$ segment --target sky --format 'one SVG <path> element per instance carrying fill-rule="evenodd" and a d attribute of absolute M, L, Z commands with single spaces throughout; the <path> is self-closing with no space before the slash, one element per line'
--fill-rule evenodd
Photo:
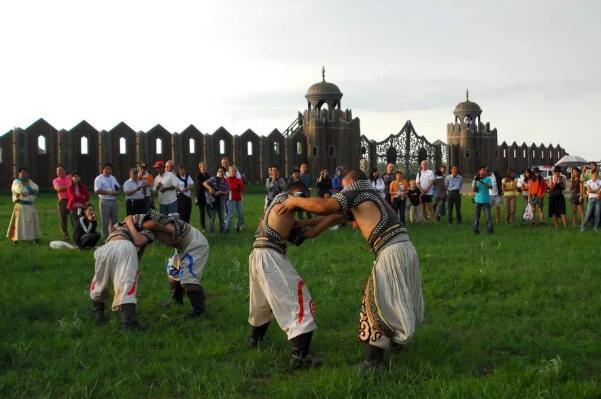
<path fill-rule="evenodd" d="M 282 132 L 307 105 L 304 96 L 309 85 L 321 80 L 321 66 L 326 67 L 326 80 L 337 84 L 343 93 L 342 106 L 361 119 L 361 133 L 378 141 L 397 131 L 410 119 L 417 132 L 432 141 L 446 139 L 446 124 L 452 122 L 454 106 L 465 99 L 465 89 L 483 110 L 482 119 L 498 129 L 499 142 L 561 144 L 570 154 L 601 160 L 599 113 L 601 109 L 601 1 L 410 1 L 208 1 L 105 0 L 101 1 L 18 1 L 0 2 L 0 132 L 6 132 L 16 126 L 25 128 L 41 116 L 57 128 L 70 129 L 84 118 L 98 129 L 108 130 L 123 120 L 135 130 L 147 131 L 158 123 L 175 133 L 192 124 L 207 134 L 222 126 L 235 135 L 249 128 L 263 136 L 277 128 Z"/>

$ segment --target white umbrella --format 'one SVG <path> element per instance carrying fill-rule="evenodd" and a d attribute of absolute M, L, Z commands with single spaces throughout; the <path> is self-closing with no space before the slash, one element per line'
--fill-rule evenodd
<path fill-rule="evenodd" d="M 576 167 L 584 165 L 588 163 L 587 160 L 579 156 L 571 155 L 565 155 L 553 166 L 566 167 Z"/>

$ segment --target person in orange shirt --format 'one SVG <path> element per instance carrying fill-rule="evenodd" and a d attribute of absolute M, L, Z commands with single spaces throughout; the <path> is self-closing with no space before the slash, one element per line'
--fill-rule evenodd
<path fill-rule="evenodd" d="M 147 164 L 143 162 L 138 164 L 138 178 L 143 184 L 143 189 L 144 197 L 146 204 L 146 212 L 152 208 L 154 208 L 153 204 L 152 193 L 151 187 L 153 187 L 154 179 L 152 175 L 147 172 Z"/>
<path fill-rule="evenodd" d="M 534 216 L 538 213 L 540 222 L 539 223 L 540 225 L 544 225 L 544 214 L 543 210 L 544 206 L 544 198 L 547 188 L 547 182 L 541 175 L 539 168 L 534 168 L 533 173 L 534 175 L 529 182 L 529 201 L 533 209 Z M 535 225 L 535 222 L 533 218 L 532 225 Z"/>
<path fill-rule="evenodd" d="M 408 190 L 408 184 L 404 176 L 402 171 L 397 171 L 395 175 L 395 179 L 390 184 L 389 191 L 391 202 L 392 207 L 399 216 L 401 225 L 405 225 L 405 218 L 406 202 Z"/>

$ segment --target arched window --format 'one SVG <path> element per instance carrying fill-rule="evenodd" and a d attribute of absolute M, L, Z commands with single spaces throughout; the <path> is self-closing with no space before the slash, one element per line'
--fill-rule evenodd
<path fill-rule="evenodd" d="M 41 154 L 46 154 L 46 139 L 44 136 L 40 135 L 37 139 L 38 153 Z"/>
<path fill-rule="evenodd" d="M 561 157 L 561 152 L 559 151 L 557 151 L 557 158 L 560 159 Z"/>
<path fill-rule="evenodd" d="M 119 154 L 123 154 L 122 155 L 127 153 L 126 139 L 123 137 L 122 136 L 119 140 Z"/>
<path fill-rule="evenodd" d="M 158 137 L 155 141 L 155 153 L 158 154 L 162 154 L 163 152 L 162 144 L 162 140 L 159 138 Z"/>
<path fill-rule="evenodd" d="M 553 157 L 552 152 L 553 151 L 549 150 L 549 159 L 552 159 Z"/>
<path fill-rule="evenodd" d="M 541 159 L 544 159 L 545 158 L 545 154 L 543 149 L 542 151 L 541 149 L 540 154 Z"/>
<path fill-rule="evenodd" d="M 507 149 L 504 148 L 503 151 L 503 158 L 507 158 Z"/>
<path fill-rule="evenodd" d="M 297 141 L 296 144 L 296 154 L 298 155 L 302 155 L 303 151 L 302 141 Z"/>
<path fill-rule="evenodd" d="M 470 151 L 469 150 L 465 150 L 465 158 L 469 158 L 470 154 Z"/>
<path fill-rule="evenodd" d="M 88 153 L 88 141 L 87 137 L 84 136 L 80 138 L 80 154 L 85 155 L 89 154 Z"/>
<path fill-rule="evenodd" d="M 219 139 L 219 154 L 221 155 L 225 154 L 225 142 L 222 138 L 220 141 Z"/>
<path fill-rule="evenodd" d="M 252 156 L 253 154 L 253 146 L 251 141 L 247 141 L 247 154 L 248 156 Z"/>
<path fill-rule="evenodd" d="M 532 158 L 536 158 L 536 151 L 534 150 L 532 150 Z"/>
<path fill-rule="evenodd" d="M 189 152 L 190 154 L 194 154 L 195 152 L 195 140 L 191 138 L 189 140 Z"/>
<path fill-rule="evenodd" d="M 275 141 L 273 143 L 273 151 L 275 155 L 279 155 L 280 152 L 279 147 L 279 142 Z"/>
<path fill-rule="evenodd" d="M 513 158 L 516 159 L 517 157 L 517 150 L 515 149 L 513 149 Z"/>
<path fill-rule="evenodd" d="M 527 154 L 526 149 L 523 149 L 522 156 L 522 158 L 526 159 L 527 158 Z"/>
<path fill-rule="evenodd" d="M 329 155 L 330 157 L 334 157 L 335 153 L 335 150 L 333 146 L 330 146 L 329 149 Z M 389 147 L 392 148 L 394 147 Z M 396 152 L 395 155 L 396 157 Z"/>
<path fill-rule="evenodd" d="M 317 146 L 313 146 L 312 153 L 313 157 L 317 157 L 317 154 L 318 150 Z"/>

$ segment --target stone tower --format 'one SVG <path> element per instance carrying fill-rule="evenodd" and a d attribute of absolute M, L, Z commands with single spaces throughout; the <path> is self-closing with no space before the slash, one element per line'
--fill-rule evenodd
<path fill-rule="evenodd" d="M 454 111 L 455 119 L 453 123 L 447 124 L 447 144 L 449 147 L 449 164 L 458 166 L 460 173 L 466 176 L 472 176 L 479 166 L 488 166 L 494 168 L 498 168 L 498 153 L 497 132 L 496 128 L 490 129 L 490 122 L 483 124 L 481 121 L 481 116 L 482 110 L 478 104 L 469 100 L 469 91 L 466 90 L 466 101 L 460 103 L 456 106 Z"/>
<path fill-rule="evenodd" d="M 318 175 L 321 168 L 327 168 L 332 174 L 338 165 L 345 165 L 350 168 L 359 168 L 361 140 L 359 118 L 353 118 L 351 110 L 347 109 L 343 111 L 341 105 L 342 92 L 335 84 L 325 81 L 325 68 L 322 67 L 322 81 L 314 84 L 309 88 L 305 97 L 307 101 L 307 107 L 302 116 L 302 126 L 307 142 L 307 159 L 310 169 L 314 175 Z"/>

